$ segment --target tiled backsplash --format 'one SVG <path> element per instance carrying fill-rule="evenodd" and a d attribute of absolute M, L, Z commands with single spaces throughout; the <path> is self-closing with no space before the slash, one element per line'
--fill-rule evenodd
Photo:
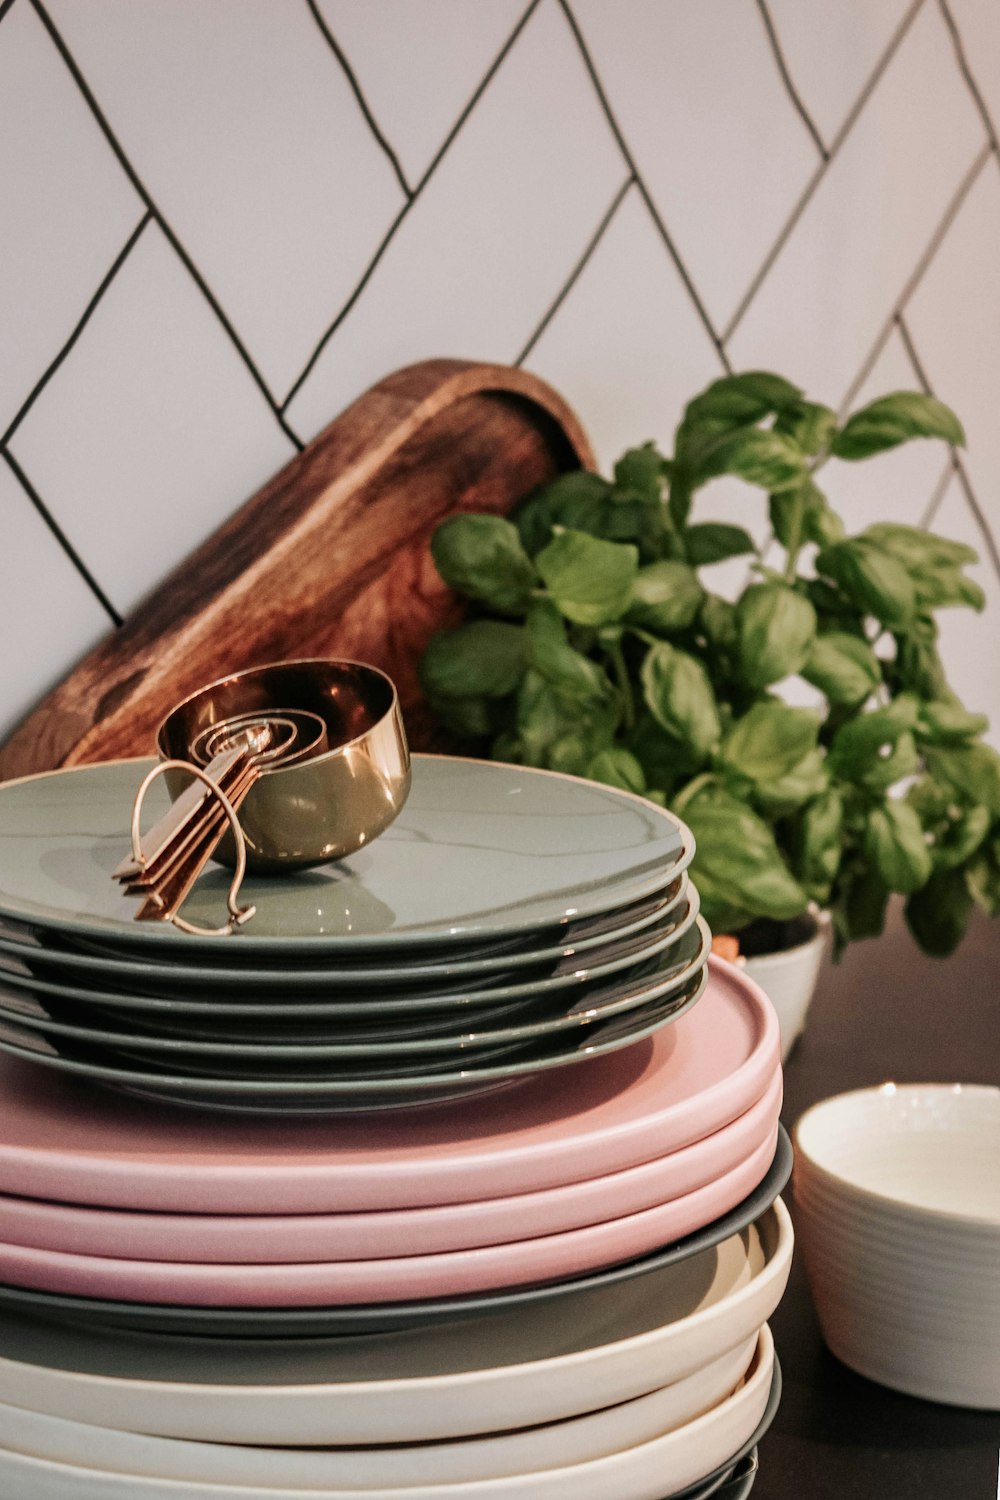
<path fill-rule="evenodd" d="M 553 383 L 579 411 L 605 463 L 626 445 L 653 436 L 668 446 L 684 400 L 726 368 L 773 367 L 833 405 L 922 384 L 955 406 L 968 428 L 969 450 L 958 460 L 926 442 L 859 466 L 830 464 L 827 488 L 853 528 L 886 518 L 933 524 L 979 549 L 987 613 L 952 610 L 942 617 L 946 656 L 956 689 L 992 715 L 1000 745 L 1000 420 L 1000 4 L 995 0 L 378 0 L 0 0 L 0 536 L 0 734 L 162 576 L 354 397 L 391 368 L 438 353 L 523 364 Z M 763 510 L 723 482 L 703 504 L 764 532 Z"/>

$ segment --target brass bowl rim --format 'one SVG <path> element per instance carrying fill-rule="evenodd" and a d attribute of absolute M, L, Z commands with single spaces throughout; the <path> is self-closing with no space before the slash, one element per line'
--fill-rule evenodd
<path fill-rule="evenodd" d="M 297 658 L 262 664 L 231 673 L 202 686 L 174 705 L 156 727 L 156 749 L 161 759 L 171 757 L 170 747 L 164 744 L 164 733 L 171 720 L 184 709 L 209 692 L 237 681 L 281 668 L 322 667 L 347 667 L 370 673 L 389 686 L 390 700 L 385 712 L 361 733 L 311 759 L 291 763 L 286 766 L 261 766 L 258 773 L 260 777 L 293 774 L 306 766 L 315 767 L 342 756 L 348 750 L 356 747 L 394 715 L 400 715 L 398 691 L 392 678 L 381 669 L 368 663 L 346 658 Z M 281 705 L 276 711 L 289 708 L 289 705 Z M 186 744 L 185 749 L 190 753 L 190 745 Z"/>

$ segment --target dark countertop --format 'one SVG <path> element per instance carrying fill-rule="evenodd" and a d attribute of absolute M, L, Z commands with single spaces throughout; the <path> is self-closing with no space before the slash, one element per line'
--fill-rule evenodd
<path fill-rule="evenodd" d="M 774 1426 L 761 1446 L 755 1500 L 997 1500 L 1000 1457 L 1000 1413 L 982 1413 L 929 1403 L 895 1393 L 854 1374 L 831 1355 L 821 1341 L 801 1259 L 797 1253 L 789 1289 L 772 1322 L 784 1377 L 783 1400 Z M 783 1120 L 789 1128 L 815 1100 L 852 1088 L 893 1080 L 1000 1083 L 1000 920 L 991 924 L 978 914 L 961 949 L 946 963 L 923 957 L 909 938 L 897 908 L 881 941 L 855 944 L 839 966 L 826 965 L 804 1035 L 786 1064 Z"/>

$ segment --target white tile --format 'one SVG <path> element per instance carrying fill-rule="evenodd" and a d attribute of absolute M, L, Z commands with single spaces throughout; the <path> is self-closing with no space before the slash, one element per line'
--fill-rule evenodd
<path fill-rule="evenodd" d="M 23 491 L 7 464 L 0 460 L 0 515 L 3 519 L 3 545 L 0 549 L 0 636 L 4 649 L 3 671 L 0 675 L 0 743 L 42 695 L 58 683 L 73 665 L 112 628 L 107 614 Z"/>
<path fill-rule="evenodd" d="M 816 147 L 786 93 L 756 6 L 721 0 L 631 0 L 627 6 L 608 4 L 606 0 L 579 0 L 574 9 L 617 119 L 642 174 L 717 329 L 728 321 L 819 163 Z"/>
<path fill-rule="evenodd" d="M 817 476 L 817 482 L 844 523 L 848 534 L 854 534 L 882 520 L 917 526 L 951 465 L 950 450 L 938 440 L 915 440 L 890 451 L 854 463 L 830 459 Z M 872 369 L 851 403 L 853 411 L 884 395 L 901 390 L 920 390 L 920 383 L 898 331 L 894 330 Z"/>
<path fill-rule="evenodd" d="M 911 6 L 912 0 L 865 0 L 864 5 L 803 3 L 799 0 L 768 0 L 768 7 L 791 78 L 802 101 L 828 148 L 859 98 Z"/>
<path fill-rule="evenodd" d="M 931 240 L 961 182 L 985 142 L 983 125 L 964 84 L 955 69 L 944 66 L 950 44 L 937 6 L 925 4 L 798 223 L 731 340 L 730 352 L 737 365 L 776 368 L 831 405 L 838 405 Z"/>
<path fill-rule="evenodd" d="M 956 479 L 949 488 L 942 505 L 934 517 L 931 530 L 943 536 L 966 543 L 979 552 L 980 562 L 965 570 L 983 587 L 987 604 L 981 614 L 967 608 L 945 609 L 936 614 L 940 632 L 939 647 L 951 687 L 970 711 L 987 714 L 990 720 L 990 731 L 985 737 L 1000 750 L 1000 673 L 997 669 L 997 622 L 1000 617 L 1000 578 L 990 561 L 982 532 Z"/>
<path fill-rule="evenodd" d="M 721 363 L 637 188 L 631 187 L 583 271 L 525 362 L 527 367 L 554 385 L 578 412 L 593 443 L 601 466 L 607 471 L 625 448 L 653 439 L 667 452 L 671 452 L 674 430 L 691 395 L 722 373 Z"/>
<path fill-rule="evenodd" d="M 1000 130 L 1000 7 L 992 0 L 948 0 L 948 8 L 959 33 L 966 61 L 990 114 L 994 129 Z"/>
<path fill-rule="evenodd" d="M 542 1 L 401 226 L 363 293 L 288 408 L 288 416 L 301 437 L 309 437 L 377 378 L 403 364 L 436 355 L 513 362 L 552 304 L 627 174 L 564 18 L 554 0 Z"/>
<path fill-rule="evenodd" d="M 158 228 L 148 226 L 75 346 L 42 393 L 11 442 L 12 451 L 83 560 L 120 612 L 124 613 L 289 458 L 294 450 L 201 294 Z"/>
<path fill-rule="evenodd" d="M 119 165 L 31 5 L 21 0 L 5 15 L 0 31 L 0 263 L 0 431 L 5 430 L 36 383 L 69 336 L 89 300 L 143 214 L 143 206 Z"/>
<path fill-rule="evenodd" d="M 391 167 L 364 119 L 342 69 L 305 5 L 276 4 L 261 0 L 87 0 L 54 0 L 51 12 L 139 176 L 207 281 L 276 395 L 283 396 L 351 292 L 404 198 Z"/>
<path fill-rule="evenodd" d="M 411 188 L 420 180 L 525 11 L 525 0 L 477 0 L 473 24 L 467 0 L 379 0 L 376 8 L 365 0 L 317 0 L 319 10 L 345 55 L 381 131 L 392 146 Z"/>
<path fill-rule="evenodd" d="M 934 392 L 954 406 L 965 426 L 968 442 L 967 465 L 974 492 L 989 517 L 994 536 L 1000 541 L 1000 320 L 1000 163 L 990 161 L 967 199 L 909 305 L 905 316 Z"/>
<path fill-rule="evenodd" d="M 763 491 L 733 476 L 725 476 L 709 482 L 695 493 L 691 516 L 692 523 L 711 522 L 740 526 L 750 534 L 759 549 L 764 548 L 770 535 L 770 526 L 767 496 Z M 705 587 L 731 601 L 736 599 L 751 578 L 750 565 L 754 558 L 744 555 L 699 569 L 699 575 Z"/>

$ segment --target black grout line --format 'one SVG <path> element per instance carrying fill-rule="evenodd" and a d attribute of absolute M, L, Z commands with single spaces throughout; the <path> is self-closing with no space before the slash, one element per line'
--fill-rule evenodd
<path fill-rule="evenodd" d="M 580 52 L 603 110 L 613 134 L 663 242 L 693 302 L 699 317 L 727 372 L 732 370 L 722 340 L 713 324 L 703 302 L 642 177 L 614 113 L 580 28 L 567 0 L 559 0 Z"/>
<path fill-rule="evenodd" d="M 765 0 L 756 0 L 777 67 L 790 99 L 814 142 L 821 157 L 824 161 L 828 160 L 830 154 L 815 123 L 807 109 L 794 83 L 781 47 L 779 38 Z"/>
<path fill-rule="evenodd" d="M 958 477 L 996 571 L 1000 578 L 1000 552 L 989 521 L 982 506 L 975 495 L 960 452 L 952 446 L 951 457 L 953 471 Z M 916 349 L 911 332 L 902 313 L 898 313 L 895 320 L 909 359 L 926 394 L 931 395 L 935 394 L 922 361 Z M 940 502 L 940 498 L 932 505 L 930 515 Z"/>
<path fill-rule="evenodd" d="M 576 283 L 601 241 L 629 190 L 635 183 L 635 176 L 631 173 L 618 190 L 587 245 L 558 294 L 527 342 L 515 363 L 520 367 L 528 357 Z"/>
<path fill-rule="evenodd" d="M 313 369 L 328 343 L 355 305 L 398 230 L 517 40 L 541 0 L 531 0 L 520 19 L 465 106 L 455 123 L 423 174 L 414 187 L 408 200 L 391 224 L 359 281 L 331 324 L 323 334 L 303 368 L 281 402 L 279 409 L 283 415 Z"/>
<path fill-rule="evenodd" d="M 924 511 L 919 519 L 918 524 L 922 529 L 930 529 L 944 499 L 955 476 L 955 466 L 953 457 L 949 456 L 947 463 Z"/>
<path fill-rule="evenodd" d="M 841 414 L 847 409 L 875 365 L 900 316 L 922 280 L 940 247 L 942 241 L 987 162 L 993 154 L 991 146 L 987 143 L 981 149 L 950 202 L 911 274 L 893 305 L 893 309 L 841 402 Z"/>
<path fill-rule="evenodd" d="M 994 150 L 1000 152 L 997 133 L 988 108 L 969 66 L 958 27 L 945 0 L 939 0 L 939 8 L 950 33 L 959 69 L 971 93 L 984 124 Z"/>
<path fill-rule="evenodd" d="M 842 145 L 850 133 L 925 1 L 915 0 L 898 26 L 889 44 L 829 146 L 827 157 L 810 179 L 793 210 L 737 307 L 722 335 L 723 344 L 728 343 L 744 317 L 802 216 Z"/>
<path fill-rule="evenodd" d="M 62 37 L 47 12 L 42 0 L 31 0 L 34 9 L 42 22 L 126 176 L 209 304 L 282 429 L 299 452 L 304 446 L 298 437 L 285 422 L 281 409 L 221 305 L 173 230 L 160 211 L 129 160 Z"/>
<path fill-rule="evenodd" d="M 956 454 L 954 461 L 955 471 L 963 490 L 967 502 L 971 510 L 996 573 L 1000 580 L 1000 549 L 994 536 L 988 519 L 974 492 L 964 463 L 960 455 Z"/>
<path fill-rule="evenodd" d="M 153 216 L 148 209 L 134 229 L 89 301 L 68 338 L 28 395 L 5 432 L 0 437 L 0 446 L 7 445 L 36 400 L 67 357 L 129 254 Z"/>
<path fill-rule="evenodd" d="M 3 20 L 13 6 L 14 0 L 0 0 L 0 23 Z"/>
<path fill-rule="evenodd" d="M 338 42 L 327 26 L 325 19 L 319 10 L 315 0 L 306 0 L 306 4 L 318 27 L 338 61 L 360 109 L 374 137 L 386 156 L 407 199 L 411 199 L 413 195 L 397 156 L 391 145 L 379 126 L 367 102 L 359 82 Z"/>
<path fill-rule="evenodd" d="M 38 494 L 12 453 L 0 445 L 0 452 L 28 498 L 52 534 L 114 624 L 119 627 L 122 623 L 122 618 Z"/>

